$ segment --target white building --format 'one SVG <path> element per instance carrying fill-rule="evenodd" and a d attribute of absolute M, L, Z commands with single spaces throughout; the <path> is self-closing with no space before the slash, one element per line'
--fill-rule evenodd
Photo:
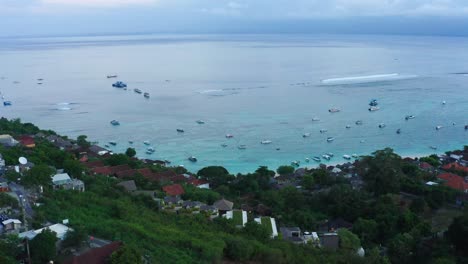
<path fill-rule="evenodd" d="M 57 239 L 62 240 L 64 239 L 68 231 L 72 229 L 65 225 L 59 223 L 50 226 L 35 230 L 31 230 L 21 233 L 18 235 L 20 239 L 26 238 L 29 240 L 33 239 L 36 235 L 40 234 L 43 230 L 47 229 L 51 231 L 56 233 L 56 235 Z"/>
<path fill-rule="evenodd" d="M 254 221 L 258 223 L 266 226 L 269 227 L 271 226 L 271 234 L 272 232 L 271 238 L 277 237 L 278 235 L 277 227 L 275 219 L 270 217 L 258 217 L 260 218 L 255 218 Z"/>

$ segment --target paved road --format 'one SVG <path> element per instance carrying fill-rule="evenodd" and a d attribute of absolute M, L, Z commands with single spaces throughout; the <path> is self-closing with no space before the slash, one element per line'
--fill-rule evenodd
<path fill-rule="evenodd" d="M 25 212 L 29 218 L 33 218 L 34 214 L 34 212 L 31 206 L 28 198 L 27 191 L 24 190 L 24 187 L 15 183 L 10 183 L 9 186 L 12 192 L 16 193 L 19 199 L 20 204 L 25 210 Z"/>

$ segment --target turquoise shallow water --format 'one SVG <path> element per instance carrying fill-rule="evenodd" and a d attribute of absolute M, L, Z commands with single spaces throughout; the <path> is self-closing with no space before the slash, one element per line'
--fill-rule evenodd
<path fill-rule="evenodd" d="M 127 140 L 133 140 L 139 157 L 171 160 L 174 165 L 182 164 L 194 171 L 208 165 L 223 165 L 232 172 L 249 172 L 264 164 L 272 168 L 298 159 L 303 166 L 314 166 L 315 162 L 306 163 L 305 159 L 332 151 L 336 155 L 329 163 L 343 162 L 343 154 L 368 154 L 374 150 L 390 146 L 400 154 L 413 156 L 434 153 L 428 146 L 437 146 L 439 152 L 460 147 L 468 142 L 468 132 L 462 128 L 468 121 L 468 75 L 455 73 L 468 72 L 468 38 L 371 36 L 147 36 L 8 39 L 0 39 L 0 91 L 14 106 L 0 108 L 2 116 L 15 117 L 72 137 L 85 134 L 102 145 L 111 140 L 119 142 L 112 150 L 123 151 L 130 146 Z M 390 73 L 418 76 L 410 79 L 360 84 L 327 86 L 321 84 L 322 79 Z M 125 91 L 110 86 L 117 79 L 106 79 L 108 74 L 119 74 L 119 79 L 128 83 L 129 89 Z M 367 109 L 371 98 L 378 99 L 381 110 L 370 113 Z M 145 154 L 144 140 L 150 141 L 157 151 L 151 155 Z M 149 101 L 132 91 L 135 87 L 151 94 Z M 108 123 L 114 118 L 122 124 L 115 128 Z M 332 107 L 338 107 L 343 111 L 332 114 L 327 111 Z M 198 158 L 198 163 L 191 163 L 186 158 L 193 155 Z M 416 115 L 415 119 L 405 121 L 405 115 Z M 273 144 L 261 145 L 261 140 L 271 140 Z M 353 125 L 356 120 L 363 120 L 363 126 Z M 43 84 L 38 86 L 36 78 L 44 78 Z M 236 147 L 244 143 L 248 149 L 240 150 Z M 235 134 L 233 139 L 225 139 L 227 133 Z M 386 123 L 386 128 L 378 129 L 378 123 Z M 185 134 L 176 133 L 177 128 L 185 129 Z M 201 125 L 196 123 L 200 118 L 207 123 Z M 330 143 L 325 140 L 331 136 L 336 139 Z M 319 129 L 327 129 L 328 133 L 320 134 Z M 399 136 L 395 132 L 399 127 L 403 131 Z M 443 125 L 443 129 L 436 131 L 436 125 Z M 310 133 L 311 137 L 303 138 L 303 133 Z M 313 122 L 312 117 L 318 117 L 321 121 Z"/>

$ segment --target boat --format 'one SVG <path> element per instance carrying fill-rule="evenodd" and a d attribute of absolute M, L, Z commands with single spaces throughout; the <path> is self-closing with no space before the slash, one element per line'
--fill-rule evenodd
<path fill-rule="evenodd" d="M 414 119 L 416 117 L 413 115 L 408 115 L 405 117 L 405 121 L 406 120 Z"/>
<path fill-rule="evenodd" d="M 364 123 L 360 120 L 359 120 L 354 123 L 357 125 L 361 125 Z"/>
<path fill-rule="evenodd" d="M 323 158 L 329 161 L 331 158 L 329 155 L 324 154 L 323 156 L 322 154 L 322 158 Z"/>
<path fill-rule="evenodd" d="M 372 106 L 368 109 L 371 113 L 372 112 L 380 110 L 380 108 L 376 106 Z"/>
<path fill-rule="evenodd" d="M 320 133 L 326 133 L 327 131 L 327 129 L 320 129 Z"/>
<path fill-rule="evenodd" d="M 316 122 L 321 120 L 317 117 L 314 117 L 313 119 L 312 117 L 312 121 Z"/>
<path fill-rule="evenodd" d="M 3 102 L 4 106 L 11 106 L 12 104 L 12 102 L 10 101 L 5 101 Z"/>
<path fill-rule="evenodd" d="M 442 101 L 442 104 L 445 105 L 446 103 L 446 101 Z"/>
<path fill-rule="evenodd" d="M 146 154 L 150 155 L 154 153 L 155 152 L 151 151 L 147 150 L 146 153 Z"/>
<path fill-rule="evenodd" d="M 387 126 L 383 123 L 381 123 L 377 126 L 380 128 L 383 128 Z"/>
<path fill-rule="evenodd" d="M 206 123 L 202 120 L 197 120 L 196 123 L 199 124 L 204 124 Z"/>
<path fill-rule="evenodd" d="M 321 161 L 320 157 L 315 156 L 315 157 L 312 158 L 314 161 L 319 162 Z"/>
<path fill-rule="evenodd" d="M 187 159 L 192 162 L 197 162 L 197 158 L 195 156 L 191 156 Z"/>
<path fill-rule="evenodd" d="M 266 145 L 264 144 L 270 144 L 273 142 L 270 140 L 263 140 L 259 143 Z"/>
<path fill-rule="evenodd" d="M 291 164 L 292 166 L 299 167 L 300 165 L 300 161 L 292 161 Z"/>
<path fill-rule="evenodd" d="M 436 125 L 436 130 L 439 130 L 443 128 L 443 126 L 439 125 L 437 127 Z"/>
<path fill-rule="evenodd" d="M 372 99 L 369 104 L 370 106 L 374 106 L 374 107 L 378 105 L 378 103 L 376 99 Z"/>
<path fill-rule="evenodd" d="M 225 147 L 229 146 L 225 143 L 221 144 L 221 146 L 225 148 Z"/>
<path fill-rule="evenodd" d="M 148 92 L 145 92 L 144 95 L 145 98 L 150 98 L 150 96 Z"/>
<path fill-rule="evenodd" d="M 364 143 L 367 142 L 363 139 L 364 140 L 360 140 L 360 143 Z"/>
<path fill-rule="evenodd" d="M 332 108 L 328 110 L 330 113 L 336 113 L 342 111 L 338 108 Z"/>
<path fill-rule="evenodd" d="M 396 133 L 399 134 L 401 134 L 401 129 L 397 129 Z"/>
<path fill-rule="evenodd" d="M 147 150 L 147 152 L 151 152 L 154 153 L 155 151 L 154 147 L 148 147 Z"/>
<path fill-rule="evenodd" d="M 242 150 L 247 148 L 247 146 L 245 145 L 240 145 L 239 144 L 238 149 L 242 149 Z"/>
<path fill-rule="evenodd" d="M 311 160 L 309 158 L 305 158 L 305 161 L 308 162 Z"/>
<path fill-rule="evenodd" d="M 109 79 L 112 78 L 116 78 L 119 76 L 115 75 L 107 75 L 108 80 Z"/>
<path fill-rule="evenodd" d="M 350 125 L 346 125 L 346 129 L 350 129 L 352 127 Z"/>
<path fill-rule="evenodd" d="M 435 146 L 430 146 L 431 149 L 436 150 L 437 150 L 437 147 Z"/>
<path fill-rule="evenodd" d="M 149 141 L 144 141 L 143 143 L 146 145 L 150 145 Z"/>
<path fill-rule="evenodd" d="M 303 138 L 306 138 L 311 136 L 311 134 L 309 133 L 304 133 L 303 136 Z"/>
<path fill-rule="evenodd" d="M 111 145 L 116 146 L 117 144 L 117 142 L 115 141 L 109 141 L 108 143 Z"/>
<path fill-rule="evenodd" d="M 120 125 L 120 122 L 116 120 L 113 120 L 109 122 L 114 126 L 116 126 Z"/>
<path fill-rule="evenodd" d="M 235 137 L 231 134 L 226 134 L 225 137 L 228 138 L 232 138 Z"/>
<path fill-rule="evenodd" d="M 130 140 L 131 141 L 128 141 L 129 144 L 133 144 L 134 142 Z"/>
<path fill-rule="evenodd" d="M 334 157 L 334 154 L 332 153 L 327 153 L 325 154 L 331 157 Z"/>
<path fill-rule="evenodd" d="M 351 158 L 351 156 L 347 155 L 343 155 L 343 158 L 347 160 L 350 160 Z"/>
<path fill-rule="evenodd" d="M 335 140 L 335 138 L 333 137 L 328 137 L 327 140 L 327 142 L 331 142 Z"/>
<path fill-rule="evenodd" d="M 43 79 L 42 78 L 38 78 L 37 81 L 43 81 Z"/>
<path fill-rule="evenodd" d="M 126 88 L 127 86 L 127 84 L 121 81 L 118 81 L 113 84 L 112 85 L 113 87 L 120 88 Z"/>
<path fill-rule="evenodd" d="M 356 159 L 360 157 L 356 154 L 352 154 L 352 157 Z"/>
<path fill-rule="evenodd" d="M 139 89 L 135 88 L 134 91 L 136 93 L 140 94 L 143 92 Z"/>
<path fill-rule="evenodd" d="M 103 145 L 107 148 L 111 147 L 107 144 Z"/>
<path fill-rule="evenodd" d="M 184 130 L 182 129 L 176 129 L 176 131 L 180 133 L 184 133 Z"/>
<path fill-rule="evenodd" d="M 276 148 L 277 152 L 278 151 L 282 150 L 280 148 Z"/>
<path fill-rule="evenodd" d="M 468 130 L 468 125 L 465 125 L 464 128 L 466 130 Z"/>

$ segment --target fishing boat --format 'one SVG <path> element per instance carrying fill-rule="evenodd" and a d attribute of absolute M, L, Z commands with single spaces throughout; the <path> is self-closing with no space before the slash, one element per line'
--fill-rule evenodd
<path fill-rule="evenodd" d="M 303 136 L 303 138 L 306 138 L 311 136 L 311 134 L 309 133 L 304 133 Z"/>
<path fill-rule="evenodd" d="M 120 88 L 126 88 L 127 86 L 127 84 L 121 81 L 118 81 L 113 84 L 112 85 L 113 87 Z"/>
<path fill-rule="evenodd" d="M 351 156 L 347 155 L 343 155 L 343 158 L 347 160 L 350 160 L 351 158 Z"/>
<path fill-rule="evenodd" d="M 206 123 L 202 120 L 197 120 L 196 123 L 199 124 L 204 124 Z"/>
<path fill-rule="evenodd" d="M 143 92 L 139 89 L 135 88 L 134 91 L 136 93 L 140 94 Z"/>
<path fill-rule="evenodd" d="M 116 78 L 119 76 L 115 75 L 107 75 L 108 80 L 109 79 L 112 78 Z"/>
<path fill-rule="evenodd" d="M 197 158 L 195 156 L 191 156 L 187 159 L 192 162 L 197 162 Z"/>
<path fill-rule="evenodd" d="M 372 99 L 369 104 L 370 106 L 374 106 L 374 107 L 378 105 L 378 103 L 376 99 Z"/>
<path fill-rule="evenodd" d="M 334 157 L 334 154 L 332 153 L 327 153 L 325 154 L 331 157 Z"/>
<path fill-rule="evenodd" d="M 108 143 L 111 145 L 116 146 L 117 144 L 117 142 L 115 141 L 109 141 Z"/>
<path fill-rule="evenodd" d="M 232 138 L 235 137 L 231 134 L 226 134 L 225 137 L 228 138 Z"/>
<path fill-rule="evenodd" d="M 359 120 L 354 123 L 357 125 L 361 125 L 364 123 L 360 120 Z"/>
<path fill-rule="evenodd" d="M 148 152 L 154 153 L 155 151 L 154 147 L 148 147 L 147 149 L 147 153 Z"/>
<path fill-rule="evenodd" d="M 114 126 L 116 126 L 120 125 L 120 122 L 116 120 L 113 120 L 109 122 Z"/>
<path fill-rule="evenodd" d="M 401 134 L 401 129 L 397 129 L 396 133 L 399 134 Z"/>
<path fill-rule="evenodd" d="M 443 128 L 443 126 L 439 125 L 437 127 L 436 125 L 436 130 L 439 130 Z"/>
<path fill-rule="evenodd" d="M 263 140 L 259 143 L 266 145 L 266 144 L 270 144 L 273 142 L 270 140 Z"/>
<path fill-rule="evenodd" d="M 276 151 L 280 151 L 281 149 L 280 148 L 276 148 Z"/>
<path fill-rule="evenodd" d="M 175 130 L 179 133 L 184 133 L 184 130 L 182 129 L 177 129 Z"/>
<path fill-rule="evenodd" d="M 468 125 L 465 125 L 464 128 L 466 130 L 468 130 Z"/>
<path fill-rule="evenodd" d="M 352 157 L 356 159 L 360 157 L 356 154 L 352 154 Z"/>
<path fill-rule="evenodd" d="M 315 156 L 315 157 L 312 158 L 314 161 L 319 162 L 321 161 L 320 157 Z"/>
<path fill-rule="evenodd" d="M 148 141 L 144 141 L 143 144 L 148 145 L 150 145 L 150 142 Z"/>
<path fill-rule="evenodd" d="M 320 133 L 326 133 L 327 131 L 327 129 L 320 129 Z"/>
<path fill-rule="evenodd" d="M 387 126 L 383 123 L 381 123 L 377 126 L 380 128 L 383 128 Z"/>
<path fill-rule="evenodd" d="M 376 106 L 372 106 L 368 109 L 371 113 L 372 112 L 380 110 L 380 108 Z"/>
<path fill-rule="evenodd" d="M 149 97 L 150 99 L 150 94 L 147 92 L 145 92 L 144 95 L 144 97 L 148 99 Z"/>
<path fill-rule="evenodd" d="M 346 129 L 350 129 L 352 127 L 350 125 L 346 125 Z"/>
<path fill-rule="evenodd" d="M 292 166 L 299 167 L 300 165 L 300 161 L 292 161 L 291 164 Z"/>
<path fill-rule="evenodd" d="M 322 154 L 322 158 L 323 158 L 329 161 L 331 158 L 329 155 L 324 154 L 323 156 Z"/>
<path fill-rule="evenodd" d="M 335 138 L 333 137 L 328 137 L 327 140 L 327 142 L 331 142 L 335 140 Z"/>
<path fill-rule="evenodd" d="M 413 115 L 407 115 L 406 117 L 405 115 L 405 120 L 408 120 L 413 119 L 416 117 Z"/>
<path fill-rule="evenodd" d="M 4 106 L 11 106 L 12 104 L 12 102 L 10 101 L 5 101 L 3 102 Z"/>
<path fill-rule="evenodd" d="M 342 111 L 338 108 L 330 108 L 328 111 L 331 113 L 336 113 Z"/>
<path fill-rule="evenodd" d="M 243 150 L 247 148 L 247 146 L 245 145 L 239 145 L 238 148 L 239 149 Z"/>
<path fill-rule="evenodd" d="M 225 143 L 221 144 L 221 146 L 225 148 L 225 147 L 229 146 Z"/>

